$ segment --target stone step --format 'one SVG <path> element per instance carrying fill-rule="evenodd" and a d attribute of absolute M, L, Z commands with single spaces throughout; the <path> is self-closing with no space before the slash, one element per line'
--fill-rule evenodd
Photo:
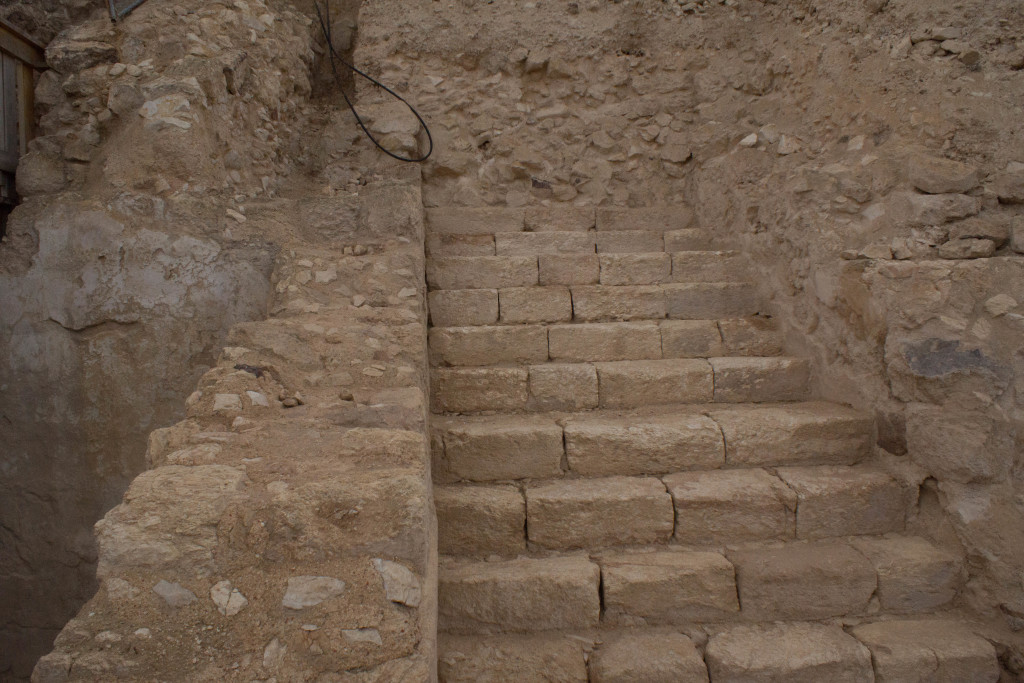
<path fill-rule="evenodd" d="M 737 406 L 723 409 L 715 406 L 679 406 L 629 411 L 598 410 L 591 413 L 445 417 L 432 420 L 433 474 L 436 482 L 487 482 L 560 476 L 563 471 L 584 476 L 657 475 L 694 470 L 794 465 L 854 465 L 868 456 L 873 438 L 871 418 L 836 404 L 813 402 L 763 406 Z M 731 484 L 724 478 L 706 481 L 728 491 Z M 716 533 L 725 533 L 729 519 L 713 526 Z M 740 519 L 733 526 L 750 522 Z M 737 485 L 754 483 L 743 479 Z"/>
<path fill-rule="evenodd" d="M 733 358 L 637 360 L 590 363 L 551 363 L 510 367 L 434 367 L 431 374 L 432 408 L 435 413 L 474 413 L 492 411 L 513 412 L 555 410 L 581 410 L 597 408 L 625 409 L 668 404 L 800 401 L 808 396 L 809 366 L 807 360 L 785 357 L 747 357 Z M 527 351 L 509 350 L 516 355 Z"/>
<path fill-rule="evenodd" d="M 564 477 L 558 468 L 557 449 L 534 437 L 517 446 L 518 460 L 524 462 L 522 479 L 532 479 L 520 491 L 506 486 L 451 485 L 439 487 L 438 517 L 445 548 L 452 548 L 451 554 L 472 554 L 461 549 L 477 546 L 505 555 L 530 547 L 560 550 L 589 549 L 612 546 L 676 543 L 689 546 L 708 546 L 762 541 L 867 536 L 903 532 L 909 501 L 900 485 L 885 473 L 869 467 L 782 468 L 776 473 L 761 469 L 696 470 L 660 476 L 606 476 Z M 884 559 L 889 546 L 866 543 L 861 553 Z M 513 465 L 500 463 L 482 475 L 505 474 Z M 463 520 L 478 520 L 479 528 L 464 527 Z M 503 431 L 499 438 L 515 440 L 515 432 Z M 544 447 L 543 454 L 533 454 L 530 443 Z"/>
<path fill-rule="evenodd" d="M 448 234 L 471 235 L 527 232 L 608 231 L 643 231 L 663 233 L 693 228 L 693 211 L 685 203 L 665 207 L 627 208 L 546 207 L 542 206 L 518 208 L 492 207 L 459 207 L 427 208 L 426 213 L 426 230 L 428 234 Z"/>
<path fill-rule="evenodd" d="M 686 320 L 589 323 L 490 325 L 430 328 L 429 345 L 432 364 L 446 366 L 480 366 L 551 361 L 562 362 L 591 362 L 737 356 L 770 356 L 782 353 L 778 333 L 762 318 L 723 321 L 724 327 L 717 321 Z"/>
<path fill-rule="evenodd" d="M 439 674 L 441 683 L 516 682 L 623 683 L 705 683 L 714 681 L 782 681 L 802 683 L 825 681 L 852 683 L 923 681 L 965 681 L 995 683 L 1001 674 L 995 647 L 965 624 L 950 618 L 927 619 L 883 621 L 858 625 L 845 632 L 841 626 L 802 622 L 711 627 L 703 653 L 689 637 L 668 627 L 643 627 L 604 629 L 593 632 L 533 635 L 457 636 L 442 634 L 439 640 Z"/>
<path fill-rule="evenodd" d="M 722 552 L 675 546 L 612 550 L 584 555 L 522 556 L 512 560 L 476 560 L 464 557 L 442 557 L 440 575 L 441 629 L 455 633 L 522 632 L 594 627 L 690 625 L 699 623 L 824 620 L 842 617 L 853 618 L 882 613 L 888 616 L 930 613 L 948 606 L 963 586 L 964 577 L 961 560 L 918 537 L 888 536 L 884 538 L 755 544 Z M 868 542 L 885 547 L 866 555 L 858 549 Z M 876 599 L 876 590 L 885 590 L 887 600 Z"/>

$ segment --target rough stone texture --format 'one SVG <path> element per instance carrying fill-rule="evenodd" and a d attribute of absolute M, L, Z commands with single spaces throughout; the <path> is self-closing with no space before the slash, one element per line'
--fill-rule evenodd
<path fill-rule="evenodd" d="M 581 254 L 563 254 L 561 255 L 542 255 L 538 257 L 539 269 L 539 284 L 543 286 L 562 285 L 593 285 L 598 283 L 600 274 L 600 264 L 597 255 Z"/>
<path fill-rule="evenodd" d="M 572 303 L 569 290 L 564 287 L 529 287 L 503 289 L 499 291 L 500 320 L 505 323 L 552 323 L 568 321 L 572 318 Z"/>
<path fill-rule="evenodd" d="M 582 643 L 577 638 L 542 636 L 501 636 L 478 638 L 451 636 L 442 638 L 439 647 L 440 652 L 438 666 L 439 679 L 444 683 L 503 683 L 513 680 L 528 683 L 541 683 L 554 680 L 570 683 L 588 683 L 587 666 Z"/>
<path fill-rule="evenodd" d="M 710 402 L 713 398 L 713 382 L 711 366 L 704 360 L 656 360 L 652 361 L 628 361 L 596 364 L 600 387 L 600 406 L 606 408 L 625 408 L 661 404 Z"/>
<path fill-rule="evenodd" d="M 525 501 L 521 492 L 512 486 L 493 487 L 447 486 L 435 488 L 434 494 L 438 523 L 438 551 L 442 554 L 467 556 L 497 554 L 509 555 L 525 550 Z"/>
<path fill-rule="evenodd" d="M 723 355 L 722 338 L 719 327 L 714 321 L 692 320 L 678 320 L 660 322 L 662 342 L 662 354 L 664 358 L 706 358 Z"/>
<path fill-rule="evenodd" d="M 886 474 L 873 469 L 826 466 L 802 468 L 779 468 L 778 475 L 798 496 L 796 530 L 798 538 L 809 539 L 836 536 L 881 534 L 903 530 L 905 523 L 906 497 L 899 484 Z"/>
<path fill-rule="evenodd" d="M 605 285 L 653 285 L 668 281 L 672 272 L 672 259 L 670 254 L 662 253 L 628 254 L 606 254 L 600 255 L 600 284 Z"/>
<path fill-rule="evenodd" d="M 593 322 L 608 320 L 632 320 L 665 318 L 666 313 L 664 291 L 658 286 L 624 286 L 620 287 L 604 286 L 586 287 L 573 285 L 572 289 L 574 318 L 580 321 Z"/>
<path fill-rule="evenodd" d="M 477 290 L 451 290 L 430 292 L 428 296 L 431 323 L 437 327 L 449 327 L 475 325 L 487 325 L 497 322 L 499 313 L 499 304 L 498 291 L 493 289 L 481 289 Z"/>
<path fill-rule="evenodd" d="M 547 329 L 541 326 L 475 326 L 477 327 L 431 328 L 429 335 L 429 345 L 432 363 L 443 365 L 460 366 L 479 366 L 547 361 L 548 355 L 548 338 Z"/>
<path fill-rule="evenodd" d="M 525 407 L 528 395 L 528 371 L 523 368 L 436 368 L 432 374 L 432 406 L 435 412 L 475 412 L 495 410 L 515 410 Z"/>
<path fill-rule="evenodd" d="M 855 539 L 851 544 L 871 561 L 876 570 L 878 578 L 877 596 L 882 607 L 888 611 L 897 612 L 925 612 L 939 608 L 953 601 L 963 584 L 964 570 L 961 560 L 951 553 L 937 547 L 923 539 L 915 537 L 904 538 L 896 537 L 884 539 Z"/>
<path fill-rule="evenodd" d="M 485 289 L 532 286 L 538 284 L 538 269 L 536 257 L 511 256 L 468 256 L 464 257 L 453 256 L 430 259 L 427 268 L 427 283 L 431 288 L 443 290 L 476 289 Z"/>
<path fill-rule="evenodd" d="M 531 409 L 539 411 L 572 411 L 592 409 L 599 405 L 598 375 L 594 366 L 587 364 L 572 364 L 551 363 L 529 367 L 529 405 Z"/>
<path fill-rule="evenodd" d="M 437 427 L 443 441 L 443 464 L 434 477 L 484 481 L 560 476 L 563 453 L 562 428 L 550 419 L 507 417 L 500 419 L 449 420 Z"/>
<path fill-rule="evenodd" d="M 714 370 L 714 401 L 719 402 L 767 402 L 800 400 L 808 397 L 809 365 L 805 360 L 787 358 L 731 357 L 727 358 L 713 358 L 709 360 Z"/>
<path fill-rule="evenodd" d="M 936 621 L 896 621 L 862 625 L 852 628 L 853 635 L 870 649 L 874 663 L 876 682 L 882 683 L 934 681 L 944 683 L 956 681 L 972 681 L 993 683 L 1001 678 L 993 646 L 960 623 L 934 620 Z"/>
<path fill-rule="evenodd" d="M 753 286 L 743 283 L 686 283 L 666 286 L 664 292 L 667 317 L 678 319 L 706 319 L 731 318 L 755 315 L 761 311 L 762 305 Z"/>
<path fill-rule="evenodd" d="M 656 359 L 662 358 L 661 332 L 655 322 L 636 322 L 632 323 L 605 323 L 558 325 L 549 327 L 549 347 L 551 359 L 558 361 L 581 362 Z"/>
<path fill-rule="evenodd" d="M 738 626 L 713 636 L 707 646 L 706 657 L 711 680 L 739 680 L 755 682 L 784 681 L 798 683 L 816 683 L 827 680 L 848 683 L 873 683 L 872 656 L 865 647 L 837 627 L 812 624 L 790 624 L 774 626 Z"/>
<path fill-rule="evenodd" d="M 590 666 L 591 682 L 596 683 L 674 683 L 678 681 L 686 681 L 692 683 L 708 683 L 707 669 L 701 656 L 690 639 L 679 633 L 625 634 L 613 637 L 603 642 L 591 657 Z"/>
<path fill-rule="evenodd" d="M 693 621 L 716 620 L 736 614 L 739 610 L 733 565 L 721 555 L 716 553 L 656 552 L 652 553 L 610 556 L 601 559 L 605 619 L 612 623 L 685 624 Z"/>

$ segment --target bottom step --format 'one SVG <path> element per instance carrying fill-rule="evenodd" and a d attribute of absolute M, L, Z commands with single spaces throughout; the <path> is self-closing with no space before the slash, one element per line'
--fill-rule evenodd
<path fill-rule="evenodd" d="M 956 621 L 933 619 L 879 622 L 854 627 L 849 634 L 840 627 L 809 623 L 735 626 L 711 633 L 704 643 L 697 643 L 679 632 L 649 629 L 581 634 L 546 634 L 522 636 L 441 636 L 438 674 L 442 683 L 533 682 L 626 683 L 697 683 L 738 681 L 803 683 L 950 682 L 995 683 L 1001 674 L 993 645 Z"/>

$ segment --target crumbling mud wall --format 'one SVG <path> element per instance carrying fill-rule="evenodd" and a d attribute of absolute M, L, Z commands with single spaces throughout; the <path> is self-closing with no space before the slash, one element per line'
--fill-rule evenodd
<path fill-rule="evenodd" d="M 1022 282 L 1024 149 L 1018 105 L 1024 95 L 1024 23 L 1017 2 L 970 2 L 949 6 L 918 0 L 769 3 L 739 0 L 680 3 L 652 0 L 537 3 L 365 2 L 357 58 L 390 83 L 408 84 L 433 124 L 439 151 L 424 173 L 427 206 L 672 205 L 702 228 L 715 230 L 722 246 L 744 247 L 776 314 L 786 323 L 789 350 L 815 359 L 818 395 L 871 411 L 877 416 L 879 453 L 906 483 L 920 490 L 917 526 L 937 540 L 962 547 L 970 561 L 969 604 L 1009 626 L 1019 627 L 1024 586 L 1020 581 L 1021 473 Z"/>

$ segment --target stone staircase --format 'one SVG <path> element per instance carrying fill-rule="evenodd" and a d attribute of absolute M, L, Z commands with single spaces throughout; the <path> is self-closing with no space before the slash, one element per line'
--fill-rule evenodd
<path fill-rule="evenodd" d="M 872 462 L 873 421 L 849 408 L 811 399 L 807 361 L 784 356 L 779 336 L 745 271 L 743 256 L 691 225 L 686 209 L 440 209 L 428 211 L 427 270 L 431 327 L 433 471 L 441 558 L 439 591 L 440 671 L 441 681 L 946 681 L 996 681 L 1000 674 L 993 647 L 955 618 L 952 604 L 965 578 L 960 558 L 904 531 L 912 494 Z"/>

